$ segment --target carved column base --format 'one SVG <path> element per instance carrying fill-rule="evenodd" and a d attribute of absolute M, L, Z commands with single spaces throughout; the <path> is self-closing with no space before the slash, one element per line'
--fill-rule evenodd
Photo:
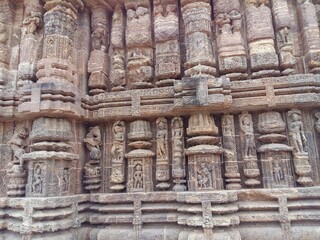
<path fill-rule="evenodd" d="M 186 150 L 186 154 L 188 157 L 188 162 L 189 174 L 188 187 L 189 191 L 217 190 L 223 189 L 223 181 L 221 171 L 221 161 L 220 159 L 223 152 L 222 148 L 217 146 L 207 145 L 196 145 L 198 146 L 191 147 Z"/>
<path fill-rule="evenodd" d="M 256 187 L 260 185 L 260 180 L 256 179 L 260 176 L 260 171 L 257 167 L 257 158 L 254 156 L 247 156 L 243 159 L 245 167 L 244 171 L 244 175 L 248 178 L 245 182 L 245 184 L 249 187 Z"/>
<path fill-rule="evenodd" d="M 23 197 L 25 194 L 25 190 L 27 174 L 26 171 L 23 170 L 22 166 L 18 165 L 13 165 L 13 166 L 8 174 L 9 183 L 7 187 L 8 187 L 7 195 L 10 197 Z"/>
<path fill-rule="evenodd" d="M 299 175 L 299 179 L 298 177 L 297 181 L 301 186 L 308 187 L 313 185 L 313 181 L 310 176 L 311 176 L 311 170 L 312 172 L 311 166 L 308 159 L 308 154 L 306 153 L 304 154 L 294 154 L 294 159 L 293 157 L 295 172 Z"/>

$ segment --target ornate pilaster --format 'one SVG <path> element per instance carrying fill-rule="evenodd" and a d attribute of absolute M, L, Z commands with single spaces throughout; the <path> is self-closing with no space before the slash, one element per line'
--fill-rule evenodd
<path fill-rule="evenodd" d="M 182 14 L 184 26 L 186 52 L 185 73 L 184 71 L 185 76 L 191 76 L 200 75 L 204 74 L 214 76 L 216 73 L 215 60 L 213 56 L 212 40 L 211 19 L 211 13 L 212 9 L 210 4 L 210 0 L 193 1 L 189 0 L 181 0 L 182 10 Z"/>
<path fill-rule="evenodd" d="M 241 180 L 239 170 L 237 159 L 236 140 L 235 130 L 234 119 L 233 115 L 224 115 L 222 118 L 222 123 L 223 145 L 224 159 L 225 167 L 226 189 L 231 190 L 237 189 L 241 189 L 242 188 L 241 184 Z"/>
<path fill-rule="evenodd" d="M 28 170 L 28 180 L 26 188 L 26 197 L 41 197 L 60 196 L 73 194 L 75 191 L 72 179 L 75 179 L 74 161 L 78 160 L 79 156 L 73 153 L 73 150 L 69 142 L 73 139 L 72 125 L 70 121 L 65 119 L 51 118 L 42 117 L 34 120 L 30 134 L 30 153 L 26 153 L 22 156 L 22 160 L 27 162 Z"/>
<path fill-rule="evenodd" d="M 297 8 L 298 16 L 303 43 L 304 58 L 306 70 L 307 72 L 316 73 L 320 73 L 320 33 L 318 24 L 318 20 L 315 5 L 309 0 L 297 0 Z"/>
<path fill-rule="evenodd" d="M 157 81 L 157 86 L 173 85 L 173 81 L 180 76 L 180 60 L 179 27 L 178 4 L 177 0 L 155 0 L 154 3 L 154 27 L 156 51 L 155 62 L 155 74 Z"/>
<path fill-rule="evenodd" d="M 125 89 L 126 82 L 125 65 L 125 18 L 124 13 L 120 5 L 116 5 L 112 18 L 111 40 L 112 54 L 112 60 L 111 77 L 112 91 L 117 91 Z"/>
<path fill-rule="evenodd" d="M 152 172 L 153 158 L 155 154 L 151 150 L 147 150 L 153 145 L 150 141 L 152 139 L 152 135 L 150 122 L 141 120 L 137 120 L 130 124 L 130 131 L 128 137 L 131 142 L 129 146 L 134 149 L 124 156 L 128 159 L 128 169 L 127 192 L 148 192 L 153 191 L 153 176 Z"/>
<path fill-rule="evenodd" d="M 283 188 L 290 187 L 294 186 L 293 175 L 291 169 L 292 169 L 290 156 L 293 148 L 283 143 L 288 138 L 284 134 L 286 125 L 282 118 L 281 114 L 277 112 L 270 111 L 259 115 L 258 131 L 263 134 L 257 139 L 264 144 L 257 150 L 260 154 L 261 158 L 262 172 L 262 182 L 264 188 Z"/>
<path fill-rule="evenodd" d="M 127 48 L 127 74 L 128 84 L 133 88 L 141 88 L 154 87 L 152 82 L 154 69 L 153 52 L 153 46 L 151 30 L 151 8 L 149 0 L 142 0 L 138 2 L 134 0 L 125 0 L 125 5 L 127 12 L 126 44 Z"/>
<path fill-rule="evenodd" d="M 244 111 L 239 117 L 240 132 L 240 136 L 242 148 L 242 159 L 244 166 L 244 174 L 247 179 L 244 184 L 249 187 L 260 187 L 260 181 L 259 179 L 260 175 L 260 171 L 258 167 L 258 161 L 255 142 L 252 115 Z"/>
<path fill-rule="evenodd" d="M 275 26 L 274 24 L 276 35 L 277 49 L 279 56 L 281 74 L 286 75 L 295 73 L 295 66 L 296 60 L 293 54 L 294 54 L 293 38 L 292 31 L 291 27 L 292 21 L 289 11 L 288 2 L 283 0 L 272 0 L 272 9 L 274 18 Z"/>
<path fill-rule="evenodd" d="M 38 63 L 38 68 L 37 77 L 39 83 L 48 83 L 52 82 L 57 83 L 61 83 L 73 86 L 76 80 L 77 82 L 75 65 L 73 57 L 73 42 L 76 29 L 77 12 L 84 6 L 81 0 L 69 0 L 63 1 L 49 0 L 45 0 L 44 8 L 46 12 L 44 15 L 44 45 L 43 58 Z"/>
<path fill-rule="evenodd" d="M 43 33 L 42 29 L 43 23 L 43 8 L 39 0 L 32 0 L 30 1 L 24 1 L 25 11 L 23 23 L 21 43 L 20 46 L 20 61 L 18 69 L 18 81 L 17 83 L 18 87 L 23 87 L 23 85 L 31 83 L 36 81 L 37 63 L 42 57 L 42 45 Z"/>
<path fill-rule="evenodd" d="M 91 8 L 91 27 L 92 31 L 91 36 L 91 46 L 92 50 L 90 54 L 90 58 L 88 64 L 88 71 L 90 75 L 88 83 L 89 91 L 90 94 L 93 95 L 105 92 L 107 90 L 107 86 L 109 79 L 109 58 L 107 54 L 109 47 L 110 38 L 109 27 L 109 15 L 107 9 L 102 6 L 96 5 Z"/>
<path fill-rule="evenodd" d="M 219 131 L 212 116 L 207 113 L 200 113 L 192 115 L 189 119 L 189 125 L 187 131 L 187 133 L 191 138 L 187 141 L 190 146 L 186 151 L 186 155 L 188 156 L 188 168 L 189 172 L 188 187 L 189 191 L 218 190 L 223 189 L 223 182 L 221 168 L 221 156 L 223 152 L 222 148 L 216 145 L 221 141 L 217 136 Z"/>
<path fill-rule="evenodd" d="M 269 76 L 275 76 L 280 73 L 278 69 L 279 62 L 278 57 L 275 50 L 274 33 L 271 10 L 269 6 L 269 1 L 251 0 L 247 0 L 245 12 L 246 12 L 247 30 L 247 37 L 249 52 L 250 63 L 251 65 L 252 78 L 264 77 Z"/>
<path fill-rule="evenodd" d="M 176 185 L 172 189 L 177 192 L 186 190 L 186 185 L 185 187 L 186 180 L 184 179 L 186 176 L 186 163 L 184 149 L 184 132 L 183 119 L 180 117 L 174 117 L 171 122 L 172 140 L 172 171 L 173 181 Z"/>
<path fill-rule="evenodd" d="M 116 121 L 113 125 L 112 129 L 113 139 L 111 150 L 112 159 L 111 160 L 111 174 L 110 181 L 112 184 L 111 189 L 117 191 L 121 191 L 126 188 L 125 183 L 125 145 L 126 147 L 125 140 L 125 122 L 123 121 Z"/>
<path fill-rule="evenodd" d="M 304 125 L 302 118 L 302 112 L 298 109 L 291 109 L 287 114 L 288 129 L 289 133 L 290 144 L 293 148 L 293 154 L 294 168 L 296 173 L 299 177 L 297 180 L 298 183 L 303 186 L 313 186 L 313 180 L 311 179 L 311 175 L 312 169 L 309 160 L 309 156 L 307 148 L 306 149 L 307 143 L 307 139 L 305 134 Z"/>
<path fill-rule="evenodd" d="M 220 0 L 215 2 L 215 18 L 214 20 L 216 28 L 217 42 L 217 50 L 219 65 L 219 70 L 221 74 L 226 74 L 231 80 L 245 79 L 248 77 L 247 70 L 247 60 L 246 53 L 243 36 L 243 17 L 241 13 L 241 6 L 238 0 Z"/>

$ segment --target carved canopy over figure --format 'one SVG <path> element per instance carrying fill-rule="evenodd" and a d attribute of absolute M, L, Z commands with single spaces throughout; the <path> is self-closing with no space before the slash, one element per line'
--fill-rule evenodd
<path fill-rule="evenodd" d="M 98 126 L 96 126 L 90 128 L 88 133 L 84 141 L 86 144 L 87 149 L 90 151 L 90 158 L 94 160 L 96 160 L 100 159 L 101 155 L 100 147 L 102 143 L 102 139 L 100 130 Z"/>

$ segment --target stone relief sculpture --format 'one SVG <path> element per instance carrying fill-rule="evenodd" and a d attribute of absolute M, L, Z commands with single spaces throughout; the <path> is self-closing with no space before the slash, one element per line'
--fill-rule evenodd
<path fill-rule="evenodd" d="M 151 24 L 150 5 L 149 1 L 145 0 L 139 1 L 138 5 L 132 0 L 126 0 L 125 4 L 127 12 L 126 43 L 127 49 L 127 67 L 128 71 L 127 75 L 128 79 L 128 83 L 134 88 L 141 88 L 152 87 L 153 70 L 154 68 L 151 31 Z"/>
<path fill-rule="evenodd" d="M 280 73 L 278 69 L 279 62 L 278 57 L 276 53 L 274 39 L 274 30 L 272 20 L 272 16 L 269 1 L 265 0 L 261 1 L 256 0 L 252 1 L 250 0 L 246 2 L 246 6 L 245 10 L 246 14 L 247 28 L 247 38 L 249 50 L 249 54 L 252 74 L 252 78 L 267 76 L 275 76 Z"/>
<path fill-rule="evenodd" d="M 32 193 L 35 194 L 42 194 L 43 189 L 42 185 L 43 181 L 42 176 L 42 164 L 36 164 L 35 168 L 34 169 L 32 185 Z"/>
<path fill-rule="evenodd" d="M 88 65 L 88 71 L 90 74 L 88 85 L 90 94 L 95 95 L 106 91 L 109 79 L 109 59 L 107 54 L 109 47 L 109 17 L 106 10 L 103 6 L 98 6 L 92 9 L 92 19 L 91 23 L 92 27 L 91 40 L 92 49 Z"/>
<path fill-rule="evenodd" d="M 226 188 L 230 190 L 235 189 L 240 189 L 242 188 L 238 164 L 237 161 L 237 152 L 236 147 L 234 119 L 233 115 L 223 115 L 222 118 L 223 149 L 224 153 L 225 171 L 225 176 L 227 184 L 226 183 Z"/>
<path fill-rule="evenodd" d="M 100 147 L 102 144 L 102 138 L 100 128 L 96 126 L 94 127 L 89 128 L 89 132 L 87 134 L 85 139 L 83 140 L 86 146 L 86 147 L 89 151 L 89 161 L 85 164 L 84 171 L 84 181 L 85 189 L 89 191 L 92 191 L 100 188 L 101 186 L 101 174 L 100 159 L 102 155 Z"/>
<path fill-rule="evenodd" d="M 185 34 L 186 54 L 185 73 L 184 71 L 185 76 L 207 75 L 212 76 L 216 75 L 215 60 L 213 56 L 211 21 L 211 7 L 209 3 L 204 0 L 195 2 L 191 2 L 187 0 L 183 0 L 181 3 L 182 9 L 182 14 L 184 26 Z"/>
<path fill-rule="evenodd" d="M 9 179 L 8 189 L 7 194 L 11 197 L 19 197 L 24 196 L 25 192 L 26 178 L 26 172 L 24 169 L 24 164 L 22 156 L 25 152 L 25 150 L 28 145 L 28 140 L 29 132 L 26 126 L 16 127 L 15 132 L 12 137 L 9 141 L 10 146 L 13 153 L 13 161 L 7 167 L 7 172 Z"/>
<path fill-rule="evenodd" d="M 243 36 L 241 31 L 242 27 L 242 20 L 243 16 L 240 12 L 241 8 L 240 4 L 238 0 L 228 1 L 219 0 L 215 2 L 215 22 L 217 37 L 217 44 L 219 64 L 219 69 L 222 74 L 225 74 L 232 79 L 241 79 L 245 78 L 249 75 L 246 73 L 247 69 L 246 53 L 245 48 Z"/>
<path fill-rule="evenodd" d="M 125 155 L 128 160 L 128 169 L 127 192 L 144 192 L 153 191 L 153 176 L 152 172 L 153 158 L 156 155 L 151 150 L 147 150 L 153 145 L 150 141 L 152 139 L 152 135 L 150 122 L 142 120 L 138 120 L 130 123 L 130 132 L 128 133 L 128 137 L 131 142 L 129 146 L 134 149 Z"/>
<path fill-rule="evenodd" d="M 121 190 L 125 189 L 125 158 L 124 160 L 125 152 L 125 122 L 123 121 L 116 121 L 113 125 L 112 129 L 113 137 L 113 141 L 111 149 L 112 160 L 111 161 L 111 173 L 110 182 L 115 185 L 112 185 L 110 188 L 117 191 L 121 191 Z"/>
<path fill-rule="evenodd" d="M 278 53 L 279 53 L 280 69 L 282 71 L 281 75 L 293 74 L 295 71 L 295 65 L 296 61 L 294 56 L 293 47 L 293 41 L 291 27 L 291 23 L 292 21 L 290 15 L 287 1 L 273 0 L 272 3 L 272 8 L 274 15 L 275 23 L 276 37 Z"/>
<path fill-rule="evenodd" d="M 223 152 L 222 148 L 216 145 L 221 141 L 217 136 L 219 132 L 214 120 L 210 114 L 206 113 L 198 113 L 190 116 L 189 121 L 189 125 L 187 129 L 187 134 L 191 137 L 186 141 L 190 147 L 186 150 L 186 154 L 188 157 L 188 172 L 189 170 L 188 189 L 191 191 L 196 191 L 218 189 L 223 189 L 221 165 L 221 156 Z"/>
<path fill-rule="evenodd" d="M 256 187 L 260 185 L 260 180 L 259 182 L 258 178 L 260 175 L 260 171 L 258 167 L 258 161 L 256 151 L 256 147 L 255 143 L 253 126 L 252 117 L 250 113 L 244 112 L 239 117 L 241 142 L 243 147 L 242 150 L 242 158 L 245 164 L 244 171 L 244 173 L 247 178 L 245 182 L 246 185 L 250 187 Z"/>
<path fill-rule="evenodd" d="M 125 23 L 125 19 L 123 11 L 119 5 L 117 5 L 113 14 L 112 19 L 111 41 L 111 45 L 113 52 L 112 58 L 111 81 L 113 87 L 112 90 L 115 91 L 120 90 L 124 90 L 124 86 L 126 85 L 125 64 L 125 47 L 124 43 L 125 37 L 125 29 L 124 25 Z"/>
<path fill-rule="evenodd" d="M 283 142 L 288 139 L 284 133 L 286 128 L 286 125 L 280 113 L 273 111 L 268 112 L 262 113 L 259 116 L 258 128 L 259 132 L 263 134 L 257 139 L 263 144 L 257 149 L 260 154 L 260 158 L 262 167 L 262 179 L 263 187 L 268 188 L 281 188 L 290 187 L 294 185 L 291 162 L 290 156 L 293 149 Z"/>
<path fill-rule="evenodd" d="M 180 117 L 174 117 L 171 122 L 172 142 L 172 154 L 173 158 L 172 163 L 172 175 L 174 179 L 173 181 L 176 185 L 172 189 L 177 192 L 186 190 L 186 186 L 184 185 L 186 182 L 185 178 L 186 174 L 185 163 L 186 165 L 184 150 L 184 134 L 183 119 Z"/>
<path fill-rule="evenodd" d="M 307 71 L 313 73 L 319 73 L 320 69 L 319 51 L 320 51 L 319 45 L 320 43 L 320 33 L 318 24 L 317 11 L 314 4 L 310 1 L 299 0 L 297 6 L 297 13 L 299 21 L 299 26 L 302 30 L 301 31 L 304 48 L 304 54 L 306 62 Z"/>
<path fill-rule="evenodd" d="M 297 180 L 298 183 L 303 186 L 309 186 L 313 184 L 313 180 L 311 178 L 311 167 L 309 161 L 309 156 L 307 150 L 307 140 L 304 129 L 304 125 L 302 121 L 302 112 L 297 109 L 293 109 L 287 112 L 287 116 L 289 136 L 290 138 L 290 143 L 293 148 L 293 159 L 294 163 L 295 171 L 299 176 Z"/>
<path fill-rule="evenodd" d="M 320 112 L 316 112 L 315 115 L 315 116 L 317 120 L 315 123 L 315 127 L 317 132 L 320 133 Z"/>
<path fill-rule="evenodd" d="M 157 134 L 156 138 L 157 140 L 156 144 L 157 150 L 156 158 L 157 156 L 156 163 L 156 169 L 157 174 L 156 175 L 156 179 L 159 183 L 157 184 L 157 188 L 160 189 L 168 189 L 171 185 L 167 182 L 170 180 L 169 171 L 169 165 L 168 144 L 168 124 L 167 119 L 163 118 L 158 118 L 156 122 L 157 128 Z"/>
<path fill-rule="evenodd" d="M 155 66 L 155 75 L 157 79 L 157 85 L 160 86 L 173 85 L 173 79 L 176 79 L 180 74 L 180 56 L 179 33 L 179 24 L 178 9 L 178 5 L 177 1 L 169 0 L 155 0 L 154 3 L 154 26 L 156 47 Z"/>

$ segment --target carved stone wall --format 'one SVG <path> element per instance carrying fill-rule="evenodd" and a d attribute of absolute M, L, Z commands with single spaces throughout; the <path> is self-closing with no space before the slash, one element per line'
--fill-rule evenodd
<path fill-rule="evenodd" d="M 0 239 L 104 239 L 237 240 L 273 239 L 278 240 L 320 240 L 319 222 L 320 174 L 320 31 L 320 1 L 316 0 L 178 0 L 18 0 L 1 0 L 0 5 Z"/>

